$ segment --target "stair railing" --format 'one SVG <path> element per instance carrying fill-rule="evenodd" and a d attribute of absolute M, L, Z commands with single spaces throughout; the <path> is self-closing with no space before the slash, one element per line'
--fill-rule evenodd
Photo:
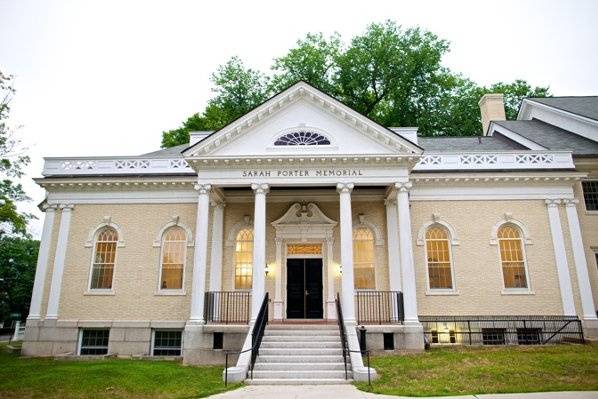
<path fill-rule="evenodd" d="M 370 355 L 370 350 L 350 350 L 348 344 L 344 322 L 341 304 L 339 294 L 337 293 L 335 301 L 337 314 L 337 320 L 341 337 L 343 359 L 345 371 L 345 379 L 348 380 L 347 363 L 347 355 L 351 356 L 350 353 L 358 353 L 363 356 L 365 354 L 367 358 L 368 380 L 368 385 L 371 386 L 371 378 Z"/>
<path fill-rule="evenodd" d="M 242 351 L 225 351 L 225 375 L 224 382 L 226 387 L 228 383 L 228 365 L 229 355 L 239 355 L 251 351 L 251 357 L 249 367 L 246 375 L 253 379 L 253 371 L 256 360 L 259 354 L 259 350 L 268 320 L 268 314 L 269 293 L 266 293 L 257 316 L 252 332 L 252 347 Z"/>

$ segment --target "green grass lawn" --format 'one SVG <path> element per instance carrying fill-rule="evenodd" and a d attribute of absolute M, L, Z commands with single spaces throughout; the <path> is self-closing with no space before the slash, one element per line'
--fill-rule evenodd
<path fill-rule="evenodd" d="M 60 360 L 23 358 L 7 353 L 4 347 L 0 345 L 0 398 L 45 398 L 50 399 L 87 398 L 193 398 L 209 396 L 226 390 L 221 377 L 223 367 L 186 367 L 177 362 L 165 361 L 110 359 L 102 360 Z M 239 385 L 229 385 L 228 389 L 235 389 Z"/>
<path fill-rule="evenodd" d="M 460 395 L 470 394 L 578 390 L 598 390 L 598 345 L 575 345 L 498 347 L 467 347 L 435 348 L 420 354 L 376 356 L 372 358 L 372 365 L 381 376 L 369 389 L 367 383 L 356 384 L 362 390 L 385 394 L 415 396 Z"/>

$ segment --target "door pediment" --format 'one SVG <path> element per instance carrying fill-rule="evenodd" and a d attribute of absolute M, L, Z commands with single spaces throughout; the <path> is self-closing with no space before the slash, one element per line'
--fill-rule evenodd
<path fill-rule="evenodd" d="M 330 239 L 334 228 L 337 224 L 337 222 L 327 217 L 319 208 L 315 203 L 302 204 L 297 202 L 291 205 L 282 217 L 270 224 L 276 229 L 276 238 L 291 239 L 298 239 L 304 241 L 308 239 Z"/>

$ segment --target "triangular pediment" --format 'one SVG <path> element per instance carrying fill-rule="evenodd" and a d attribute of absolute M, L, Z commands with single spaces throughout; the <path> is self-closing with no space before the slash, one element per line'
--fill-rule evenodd
<path fill-rule="evenodd" d="M 251 157 L 273 157 L 323 155 L 405 155 L 421 154 L 422 149 L 403 137 L 367 118 L 305 82 L 299 82 L 268 100 L 242 117 L 185 150 L 183 154 L 186 158 Z M 295 136 L 310 143 L 303 142 L 299 145 L 281 145 L 283 141 Z M 319 140 L 317 144 L 305 145 L 313 142 Z"/>

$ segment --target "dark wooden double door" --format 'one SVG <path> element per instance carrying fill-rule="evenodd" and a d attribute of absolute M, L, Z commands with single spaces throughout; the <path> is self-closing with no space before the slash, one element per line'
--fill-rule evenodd
<path fill-rule="evenodd" d="M 322 259 L 287 259 L 287 319 L 319 319 L 323 318 L 323 296 L 322 273 Z"/>

